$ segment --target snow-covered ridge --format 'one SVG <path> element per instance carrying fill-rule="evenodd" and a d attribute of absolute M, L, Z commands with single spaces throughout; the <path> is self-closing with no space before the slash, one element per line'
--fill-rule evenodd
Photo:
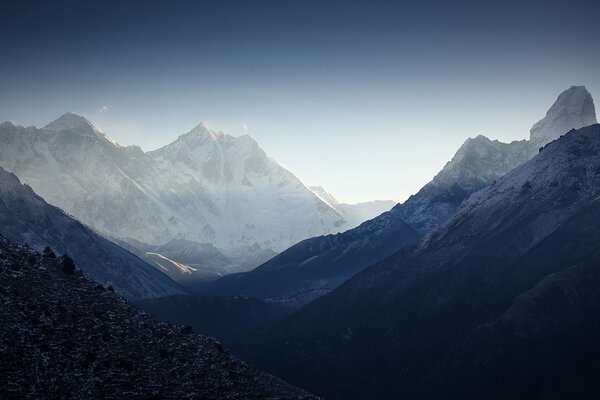
<path fill-rule="evenodd" d="M 436 176 L 416 194 L 412 196 L 404 203 L 398 206 L 402 218 L 421 233 L 425 233 L 447 220 L 455 211 L 459 204 L 471 194 L 487 186 L 502 176 L 535 156 L 538 152 L 539 148 L 551 142 L 572 129 L 576 129 L 596 123 L 595 111 L 592 97 L 584 86 L 573 86 L 560 94 L 548 111 L 545 118 L 535 124 L 531 130 L 531 139 L 504 143 L 497 140 L 492 140 L 482 135 L 467 139 L 454 156 Z"/>
<path fill-rule="evenodd" d="M 85 118 L 76 114 L 69 112 L 67 112 L 56 120 L 46 125 L 43 129 L 54 131 L 65 131 L 74 132 L 82 134 L 94 134 L 118 147 L 121 147 L 116 140 L 111 138 Z"/>
<path fill-rule="evenodd" d="M 201 124 L 163 148 L 145 154 L 138 146 L 122 147 L 81 116 L 67 113 L 43 128 L 16 126 L 10 123 L 0 125 L 0 165 L 13 172 L 48 201 L 112 238 L 158 245 L 174 239 L 186 239 L 201 243 L 211 243 L 228 256 L 240 259 L 240 253 L 252 258 L 259 254 L 278 252 L 306 238 L 341 231 L 349 225 L 340 213 L 313 193 L 293 174 L 267 155 L 249 135 L 235 137 L 211 129 Z"/>

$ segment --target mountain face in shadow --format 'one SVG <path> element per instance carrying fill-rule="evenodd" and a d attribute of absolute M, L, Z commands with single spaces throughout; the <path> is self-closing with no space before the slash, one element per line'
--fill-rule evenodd
<path fill-rule="evenodd" d="M 359 273 L 332 292 L 308 305 L 281 323 L 268 334 L 254 339 L 255 349 L 244 354 L 262 367 L 302 386 L 333 399 L 366 398 L 464 399 L 574 398 L 580 393 L 591 399 L 600 395 L 597 337 L 600 333 L 600 300 L 597 289 L 600 278 L 600 201 L 600 124 L 566 134 L 543 148 L 536 157 L 500 178 L 493 184 L 469 197 L 448 221 L 413 244 Z"/>
<path fill-rule="evenodd" d="M 186 293 L 185 289 L 167 276 L 128 251 L 108 240 L 56 207 L 48 204 L 28 186 L 22 184 L 16 176 L 0 167 L 0 234 L 18 243 L 25 243 L 39 250 L 47 246 L 60 254 L 68 254 L 76 263 L 86 276 L 105 286 L 111 286 L 122 295 L 130 299 L 158 297 Z"/>

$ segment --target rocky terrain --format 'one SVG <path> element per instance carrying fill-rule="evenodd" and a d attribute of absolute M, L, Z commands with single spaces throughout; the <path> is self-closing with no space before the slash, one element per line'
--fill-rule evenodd
<path fill-rule="evenodd" d="M 217 341 L 194 333 L 190 327 L 170 325 L 156 320 L 118 296 L 113 290 L 89 281 L 64 258 L 47 250 L 42 253 L 10 242 L 0 236 L 0 373 L 0 398 L 33 398 L 174 399 L 196 398 L 207 399 L 317 399 L 304 391 L 295 388 L 236 359 Z"/>

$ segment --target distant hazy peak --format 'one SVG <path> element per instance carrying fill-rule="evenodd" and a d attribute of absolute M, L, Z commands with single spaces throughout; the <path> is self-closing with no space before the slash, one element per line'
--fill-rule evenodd
<path fill-rule="evenodd" d="M 233 136 L 222 131 L 216 131 L 207 126 L 205 123 L 202 122 L 188 132 L 179 136 L 173 143 L 184 142 L 188 144 L 193 144 L 209 142 L 222 143 L 232 143 L 245 144 L 251 147 L 259 147 L 255 140 L 246 134 L 239 136 Z M 171 146 L 168 145 L 164 147 Z"/>
<path fill-rule="evenodd" d="M 577 129 L 597 123 L 593 99 L 591 95 L 584 86 L 572 86 L 560 94 L 555 102 L 550 108 L 543 119 L 534 124 L 530 131 L 530 139 L 545 144 L 554 140 L 572 129 Z"/>
<path fill-rule="evenodd" d="M 51 122 L 44 127 L 44 129 L 51 130 L 68 130 L 85 128 L 90 129 L 96 130 L 92 123 L 82 116 L 69 112 L 62 114 L 58 119 Z"/>
<path fill-rule="evenodd" d="M 83 134 L 93 134 L 111 143 L 116 146 L 120 146 L 115 140 L 111 138 L 95 126 L 88 120 L 84 117 L 70 112 L 66 112 L 57 119 L 46 125 L 43 129 L 53 131 L 74 131 Z"/>
<path fill-rule="evenodd" d="M 182 136 L 198 136 L 203 137 L 207 136 L 212 138 L 214 139 L 218 137 L 223 135 L 223 133 L 221 132 L 216 132 L 208 127 L 205 123 L 201 122 L 191 130 L 187 133 Z"/>
<path fill-rule="evenodd" d="M 0 128 L 13 128 L 19 126 L 11 121 L 7 121 L 0 123 Z"/>

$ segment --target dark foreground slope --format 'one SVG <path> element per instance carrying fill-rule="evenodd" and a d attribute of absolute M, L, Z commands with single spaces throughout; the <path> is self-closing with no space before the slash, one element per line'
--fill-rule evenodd
<path fill-rule="evenodd" d="M 333 292 L 310 304 L 284 321 L 249 352 L 248 357 L 262 367 L 291 381 L 335 399 L 368 398 L 458 399 L 471 398 L 502 399 L 543 398 L 597 398 L 600 394 L 600 344 L 594 339 L 600 336 L 600 299 L 598 295 L 600 260 L 600 125 L 593 125 L 567 134 L 546 146 L 536 157 L 501 178 L 494 184 L 470 197 L 449 221 L 420 240 L 352 278 Z"/>
<path fill-rule="evenodd" d="M 81 273 L 65 274 L 60 259 L 18 246 L 0 237 L 0 380 L 0 398 L 30 398 L 177 399 L 188 398 L 211 399 L 305 399 L 313 397 L 234 358 L 215 340 L 194 334 L 188 329 L 159 322 L 130 304 L 114 293 L 88 280 Z"/>

